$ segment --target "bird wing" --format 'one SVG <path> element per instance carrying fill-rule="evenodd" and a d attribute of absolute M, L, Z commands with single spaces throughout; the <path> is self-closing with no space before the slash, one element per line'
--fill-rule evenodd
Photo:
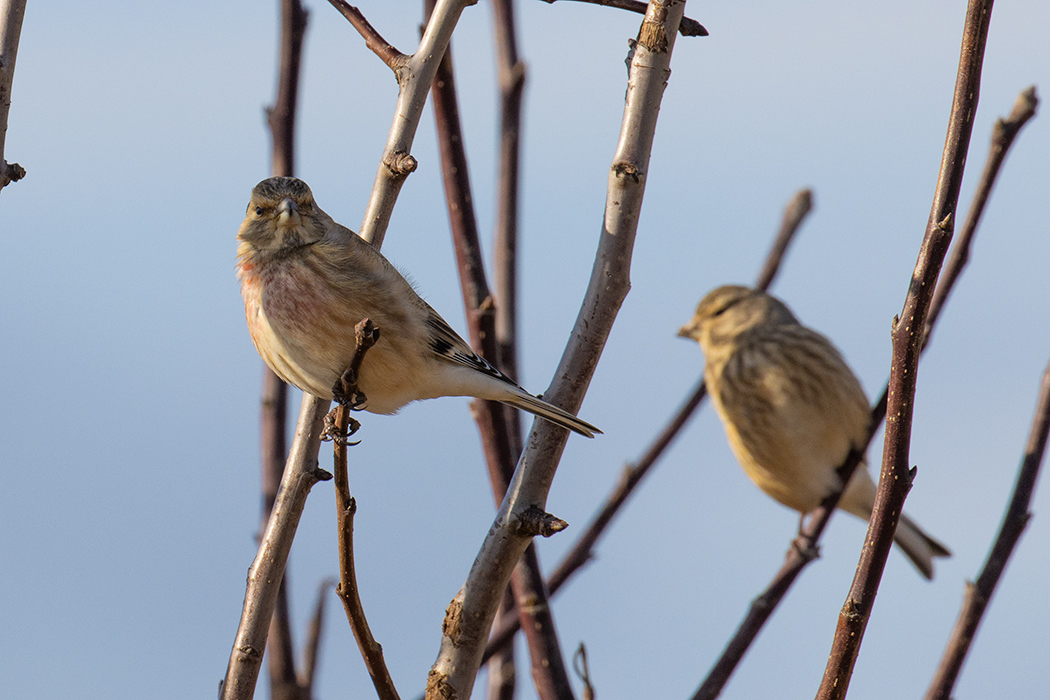
<path fill-rule="evenodd" d="M 472 351 L 469 346 L 448 324 L 437 312 L 427 305 L 428 314 L 425 321 L 428 331 L 429 347 L 435 354 L 444 359 L 451 362 L 496 378 L 514 386 L 518 385 L 507 377 L 481 357 Z"/>

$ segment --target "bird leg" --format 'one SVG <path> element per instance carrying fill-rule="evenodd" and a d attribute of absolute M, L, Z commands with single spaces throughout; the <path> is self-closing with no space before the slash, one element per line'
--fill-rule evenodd
<path fill-rule="evenodd" d="M 808 562 L 819 557 L 820 549 L 814 542 L 812 535 L 806 530 L 806 519 L 807 513 L 801 513 L 800 516 L 797 535 L 792 542 L 792 548 L 797 551 L 804 561 Z"/>
<path fill-rule="evenodd" d="M 340 410 L 361 410 L 368 398 L 357 386 L 359 369 L 366 353 L 380 338 L 380 330 L 370 319 L 365 318 L 355 326 L 356 349 L 350 364 L 335 383 L 332 389 L 334 400 L 339 404 L 325 416 L 322 439 L 333 440 L 344 444 L 348 436 L 354 434 L 360 426 L 359 421 L 347 415 L 346 420 L 347 424 L 345 430 L 340 430 L 340 423 L 338 414 Z"/>

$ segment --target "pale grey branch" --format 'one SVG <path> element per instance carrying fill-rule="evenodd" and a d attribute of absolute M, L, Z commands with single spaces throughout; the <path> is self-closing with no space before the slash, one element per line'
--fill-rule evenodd
<path fill-rule="evenodd" d="M 8 163 L 4 158 L 6 135 L 11 104 L 11 93 L 20 34 L 24 16 L 26 0 L 0 0 L 0 189 L 12 182 L 23 178 L 27 172 L 17 163 Z"/>

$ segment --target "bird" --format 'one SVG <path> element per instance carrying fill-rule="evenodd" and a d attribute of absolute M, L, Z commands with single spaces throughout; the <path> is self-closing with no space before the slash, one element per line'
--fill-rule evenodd
<path fill-rule="evenodd" d="M 411 401 L 448 396 L 467 396 L 501 402 L 527 411 L 589 438 L 601 432 L 597 427 L 531 394 L 477 355 L 437 312 L 421 298 L 401 273 L 375 248 L 351 230 L 339 224 L 319 208 L 307 183 L 291 176 L 265 179 L 253 188 L 244 221 L 239 228 L 236 273 L 240 281 L 249 333 L 260 356 L 280 378 L 308 393 L 329 401 L 339 396 L 332 390 L 356 352 L 355 325 L 367 317 L 381 330 L 381 340 L 367 352 L 359 369 L 357 386 L 366 399 L 358 408 L 377 414 L 392 414 Z"/>
<path fill-rule="evenodd" d="M 842 486 L 837 470 L 852 449 L 866 449 L 870 417 L 869 402 L 859 381 L 835 346 L 824 336 L 802 324 L 782 301 L 765 292 L 744 286 L 725 285 L 708 292 L 699 303 L 692 319 L 677 332 L 679 336 L 698 341 L 705 359 L 704 378 L 731 447 L 747 476 L 767 495 L 804 515 L 818 506 L 825 497 Z M 947 548 L 924 532 L 909 516 L 902 514 L 894 537 L 895 542 L 925 578 L 933 579 L 933 558 L 951 556 Z M 877 491 L 864 460 L 856 467 L 837 507 L 866 521 L 870 519 Z"/>

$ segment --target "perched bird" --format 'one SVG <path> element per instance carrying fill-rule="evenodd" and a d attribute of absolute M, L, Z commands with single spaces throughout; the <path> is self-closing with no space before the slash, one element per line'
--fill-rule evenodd
<path fill-rule="evenodd" d="M 852 448 L 864 449 L 870 420 L 869 404 L 860 383 L 830 340 L 801 324 L 783 302 L 766 293 L 742 286 L 722 286 L 711 291 L 701 300 L 691 321 L 680 329 L 678 335 L 698 341 L 705 356 L 705 380 L 732 449 L 749 478 L 775 500 L 805 515 L 842 483 L 836 472 Z M 933 578 L 933 557 L 948 557 L 951 553 L 902 513 L 894 540 L 925 578 Z M 855 470 L 837 507 L 865 520 L 870 518 L 877 489 L 868 472 L 865 460 Z"/>
<path fill-rule="evenodd" d="M 333 399 L 333 386 L 347 368 L 356 348 L 354 326 L 367 317 L 381 330 L 381 340 L 367 352 L 359 371 L 358 386 L 368 401 L 361 407 L 373 413 L 392 414 L 411 401 L 446 396 L 468 396 L 502 402 L 525 410 L 590 438 L 601 430 L 530 394 L 478 356 L 418 294 L 399 272 L 368 243 L 319 209 L 307 184 L 297 178 L 277 177 L 262 181 L 253 189 L 245 220 L 239 229 L 237 274 L 241 282 L 248 329 L 260 356 L 279 377 L 305 391 L 324 399 Z"/>

